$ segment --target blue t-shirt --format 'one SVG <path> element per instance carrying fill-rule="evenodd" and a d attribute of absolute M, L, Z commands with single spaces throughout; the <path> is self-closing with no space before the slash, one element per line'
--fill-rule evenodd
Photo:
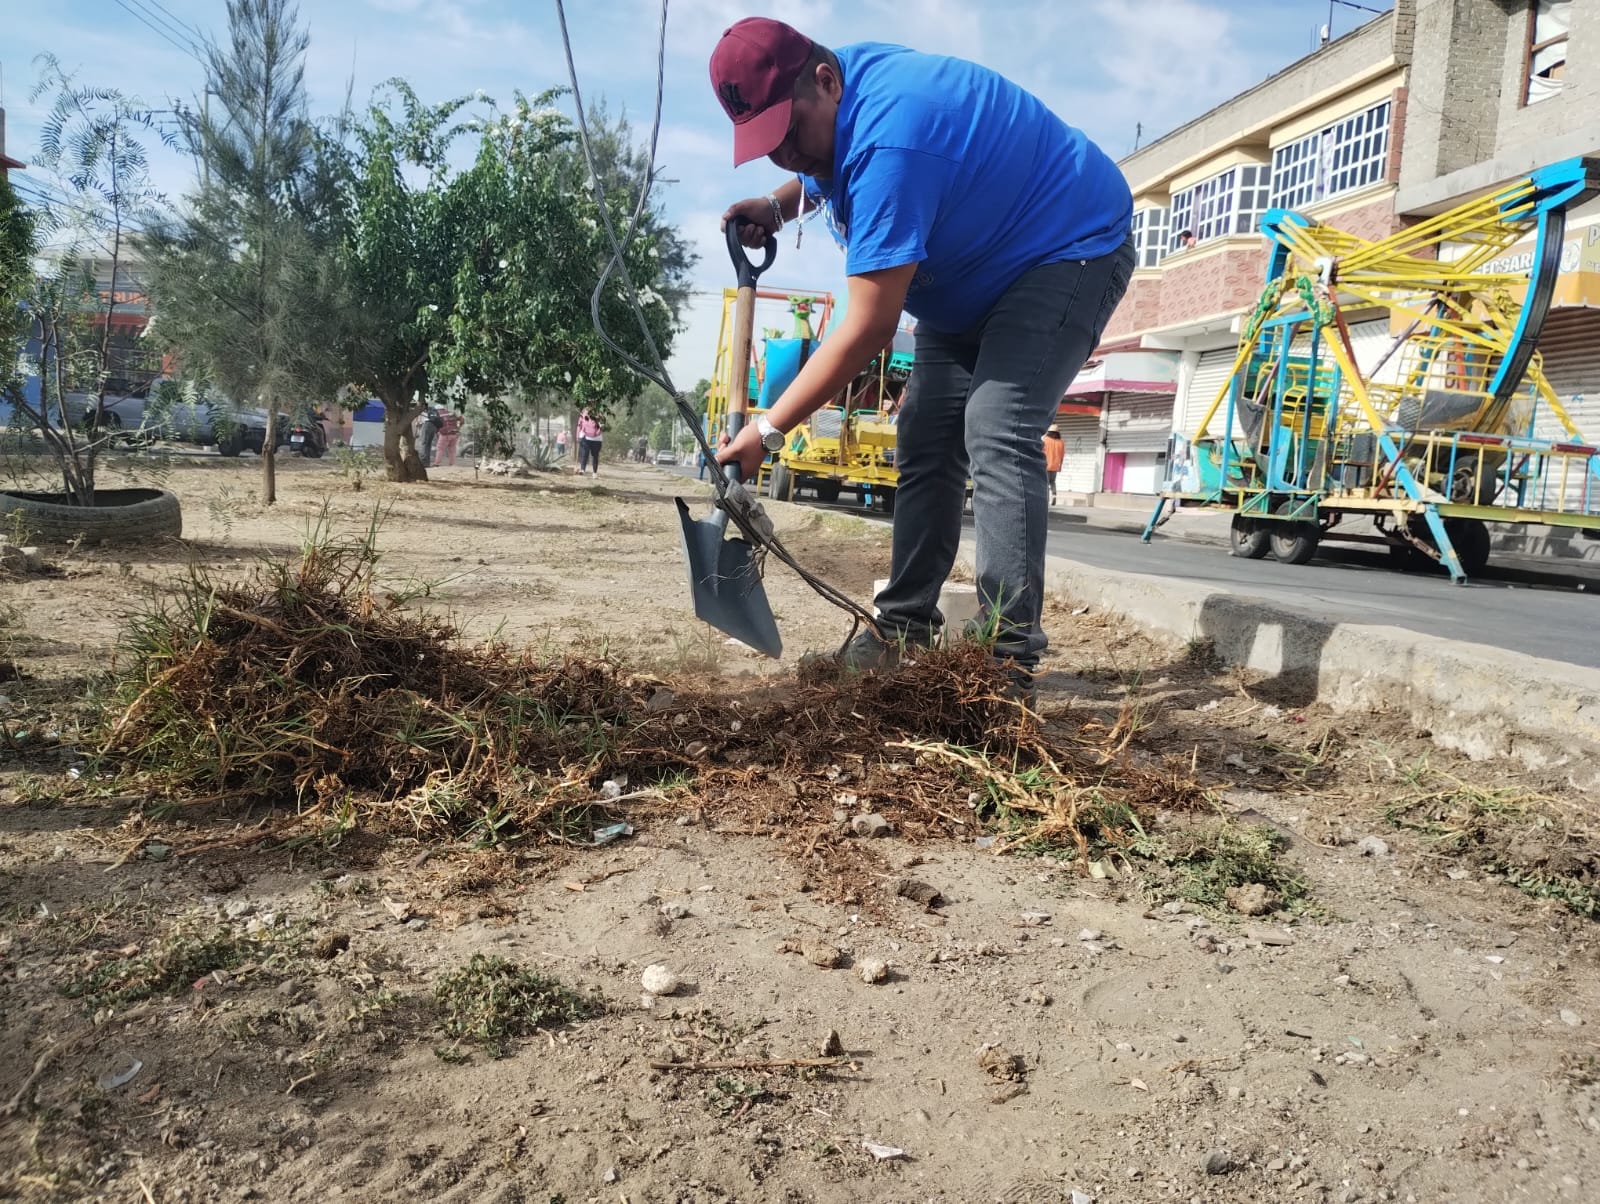
<path fill-rule="evenodd" d="M 1042 264 L 1108 255 L 1128 238 L 1132 211 L 1131 190 L 1115 163 L 1080 131 L 1064 123 L 1036 97 L 992 70 L 960 59 L 930 55 L 886 43 L 863 43 L 839 48 L 844 87 L 836 120 L 833 180 L 801 179 L 814 204 L 826 198 L 835 235 L 846 249 L 849 275 L 919 263 L 904 309 L 934 330 L 956 334 L 975 326 L 1023 273 Z"/>

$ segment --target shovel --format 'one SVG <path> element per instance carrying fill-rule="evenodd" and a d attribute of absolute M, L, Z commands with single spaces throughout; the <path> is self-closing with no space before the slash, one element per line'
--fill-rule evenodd
<path fill-rule="evenodd" d="M 760 574 L 754 545 L 742 538 L 725 538 L 729 515 L 722 505 L 707 520 L 692 519 L 688 505 L 681 498 L 677 500 L 695 615 L 715 628 L 770 657 L 779 657 L 783 646 Z M 775 239 L 767 237 L 764 260 L 758 265 L 749 258 L 738 236 L 745 219 L 739 218 L 726 225 L 727 245 L 737 273 L 738 286 L 731 353 L 727 430 L 731 438 L 743 428 L 748 410 L 748 377 L 752 347 L 756 280 L 773 264 L 777 248 Z M 737 486 L 741 481 L 738 465 L 729 463 L 724 469 L 727 481 Z"/>

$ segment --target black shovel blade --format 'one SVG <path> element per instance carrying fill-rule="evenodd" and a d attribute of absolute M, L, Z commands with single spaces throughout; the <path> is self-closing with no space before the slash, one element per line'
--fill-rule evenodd
<path fill-rule="evenodd" d="M 695 615 L 715 628 L 770 657 L 776 658 L 782 654 L 781 638 L 757 568 L 754 548 L 747 540 L 725 538 L 725 521 L 692 519 L 687 503 L 675 498 L 680 518 Z"/>

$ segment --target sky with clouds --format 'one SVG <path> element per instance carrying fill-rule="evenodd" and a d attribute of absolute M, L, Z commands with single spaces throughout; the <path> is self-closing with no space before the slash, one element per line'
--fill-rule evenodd
<path fill-rule="evenodd" d="M 727 202 L 772 189 L 782 177 L 764 161 L 734 171 L 727 123 L 710 90 L 705 63 L 720 31 L 744 15 L 776 16 L 830 46 L 875 39 L 980 61 L 1027 87 L 1118 158 L 1132 150 L 1140 126 L 1146 143 L 1307 54 L 1331 12 L 1328 0 L 827 0 L 777 6 L 746 0 L 672 0 L 668 22 L 663 113 L 658 162 L 665 178 L 662 204 L 700 251 L 693 310 L 668 365 L 681 388 L 710 373 L 721 312 L 721 291 L 732 277 L 717 220 Z M 567 82 L 554 0 L 299 0 L 300 16 L 311 32 L 306 75 L 313 111 L 337 110 L 350 80 L 359 105 L 384 78 L 403 75 L 429 101 L 482 90 L 499 99 Z M 8 154 L 31 160 L 44 100 L 29 103 L 37 53 L 51 51 L 86 82 L 114 84 L 161 108 L 169 97 L 193 98 L 204 76 L 189 47 L 197 32 L 220 37 L 227 22 L 223 0 L 0 0 L 6 32 L 0 47 Z M 625 111 L 642 134 L 653 106 L 659 0 L 566 0 L 584 97 Z M 842 290 L 842 257 L 819 226 L 810 226 L 799 249 L 784 231 L 772 286 Z M 158 185 L 174 195 L 185 190 L 193 171 L 178 156 L 153 152 Z M 1338 3 L 1331 8 L 1335 37 L 1373 16 Z M 761 315 L 763 325 L 788 324 L 779 308 Z M 1392 0 L 1361 0 L 1367 8 L 1388 10 Z"/>

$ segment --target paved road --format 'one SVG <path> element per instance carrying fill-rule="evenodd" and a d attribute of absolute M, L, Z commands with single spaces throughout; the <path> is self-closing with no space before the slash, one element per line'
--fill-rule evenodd
<path fill-rule="evenodd" d="M 1454 586 L 1444 577 L 1395 572 L 1385 551 L 1367 551 L 1351 545 L 1325 544 L 1311 565 L 1286 566 L 1270 558 L 1258 561 L 1235 560 L 1217 543 L 1190 541 L 1163 528 L 1147 546 L 1135 532 L 1105 525 L 1104 514 L 1059 509 L 1052 514 L 1048 553 L 1102 568 L 1175 578 L 1296 606 L 1333 621 L 1394 626 L 1445 638 L 1479 643 L 1582 666 L 1600 668 L 1600 565 L 1566 566 L 1554 561 L 1531 571 L 1525 557 L 1516 568 L 1499 567 L 1464 586 Z M 821 508 L 864 515 L 858 506 L 843 504 Z"/>
<path fill-rule="evenodd" d="M 1600 667 L 1600 579 L 1578 571 L 1495 570 L 1463 586 L 1452 586 L 1447 577 L 1396 572 L 1385 553 L 1326 544 L 1312 564 L 1291 567 L 1270 559 L 1250 561 L 1233 558 L 1221 547 L 1157 535 L 1147 546 L 1134 534 L 1056 518 L 1049 537 L 1049 553 L 1100 567 L 1176 578 L 1294 605 L 1336 621 L 1395 626 L 1446 638 L 1484 644 L 1589 667 Z"/>

